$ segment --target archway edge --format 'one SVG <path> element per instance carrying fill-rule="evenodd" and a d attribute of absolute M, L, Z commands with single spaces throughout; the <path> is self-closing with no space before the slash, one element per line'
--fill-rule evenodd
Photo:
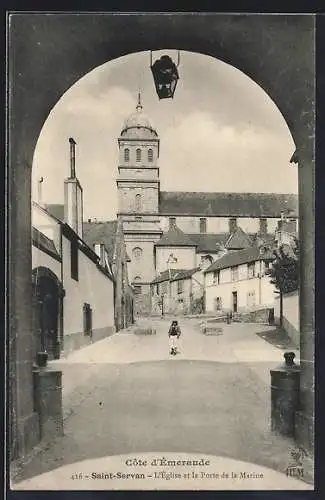
<path fill-rule="evenodd" d="M 149 50 L 177 49 L 204 54 L 218 59 L 237 68 L 257 83 L 275 103 L 284 117 L 297 147 L 304 147 L 307 135 L 313 136 L 314 114 L 314 15 L 204 14 L 194 15 L 190 13 L 166 14 L 20 14 L 11 14 L 10 23 L 10 43 L 11 129 L 15 131 L 11 141 L 12 149 L 24 163 L 31 165 L 35 146 L 42 127 L 51 110 L 66 91 L 83 76 L 104 63 L 131 53 Z"/>
<path fill-rule="evenodd" d="M 64 295 L 64 291 L 63 286 L 59 278 L 58 277 L 51 269 L 44 266 L 38 266 L 32 269 L 32 276 L 43 277 L 51 278 L 55 283 L 57 285 L 58 289 L 60 295 Z"/>

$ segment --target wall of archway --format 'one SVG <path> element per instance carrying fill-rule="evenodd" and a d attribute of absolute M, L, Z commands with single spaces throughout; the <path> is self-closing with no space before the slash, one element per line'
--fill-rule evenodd
<path fill-rule="evenodd" d="M 50 111 L 65 91 L 84 75 L 99 65 L 128 53 L 169 48 L 197 52 L 215 57 L 238 68 L 262 87 L 276 104 L 286 120 L 296 145 L 299 168 L 301 272 L 300 309 L 301 313 L 302 405 L 313 416 L 314 282 L 314 37 L 314 15 L 273 15 L 193 14 L 179 13 L 174 15 L 166 14 L 125 14 L 121 15 L 101 14 L 15 14 L 10 17 L 9 48 L 10 121 L 9 126 L 9 169 L 10 267 L 9 271 L 11 319 L 9 341 L 13 359 L 10 369 L 19 391 L 32 391 L 32 359 L 25 359 L 30 347 L 31 314 L 30 309 L 31 285 L 31 219 L 30 214 L 31 168 L 34 150 L 41 129 Z M 32 397 L 17 402 L 17 394 L 12 394 L 17 411 L 18 448 L 22 451 L 28 446 L 26 440 L 33 417 Z M 305 439 L 310 440 L 313 431 L 308 429 Z"/>

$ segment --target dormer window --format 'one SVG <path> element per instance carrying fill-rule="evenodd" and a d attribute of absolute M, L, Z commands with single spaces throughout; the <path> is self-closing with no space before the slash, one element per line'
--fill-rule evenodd
<path fill-rule="evenodd" d="M 124 151 L 124 160 L 125 162 L 129 162 L 130 158 L 130 151 L 127 147 Z"/>
<path fill-rule="evenodd" d="M 138 148 L 136 150 L 136 161 L 139 162 L 141 161 L 141 150 L 142 149 Z"/>
<path fill-rule="evenodd" d="M 150 149 L 148 151 L 148 162 L 153 162 L 153 151 L 154 150 Z"/>

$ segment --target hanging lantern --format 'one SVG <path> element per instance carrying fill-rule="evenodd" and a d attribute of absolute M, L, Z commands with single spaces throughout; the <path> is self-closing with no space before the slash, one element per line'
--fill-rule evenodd
<path fill-rule="evenodd" d="M 173 98 L 177 83 L 179 77 L 178 70 L 180 55 L 178 50 L 178 61 L 177 66 L 173 61 L 169 55 L 163 55 L 152 64 L 152 50 L 151 53 L 151 69 L 153 76 L 155 84 L 156 91 L 159 99 Z"/>

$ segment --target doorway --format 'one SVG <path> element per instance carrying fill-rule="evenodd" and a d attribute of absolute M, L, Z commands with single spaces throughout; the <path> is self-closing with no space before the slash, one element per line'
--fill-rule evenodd
<path fill-rule="evenodd" d="M 57 277 L 49 270 L 42 271 L 43 268 L 39 268 L 34 271 L 33 302 L 33 320 L 34 342 L 34 356 L 38 352 L 42 352 L 46 351 L 48 354 L 48 359 L 57 359 L 60 354 L 60 339 L 62 306 L 61 302 L 62 298 L 62 294 Z"/>
<path fill-rule="evenodd" d="M 232 292 L 232 307 L 233 313 L 237 313 L 238 307 L 238 298 L 237 291 L 233 291 L 235 292 Z"/>

